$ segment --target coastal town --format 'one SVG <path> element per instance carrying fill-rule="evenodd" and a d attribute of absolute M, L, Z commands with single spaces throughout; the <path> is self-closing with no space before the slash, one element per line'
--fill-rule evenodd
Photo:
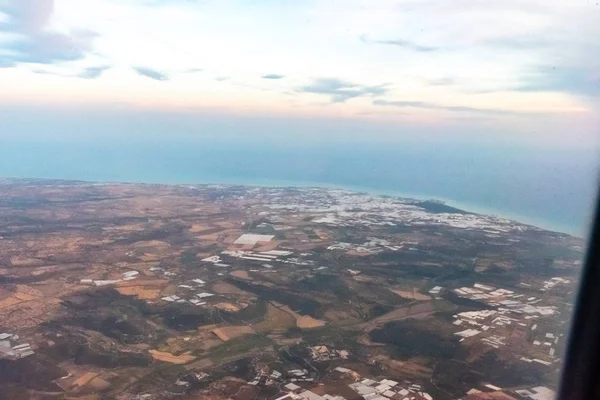
<path fill-rule="evenodd" d="M 476 214 L 437 202 L 322 188 L 269 188 L 217 185 L 170 185 L 110 184 L 58 181 L 2 180 L 0 195 L 0 390 L 12 399 L 42 398 L 71 399 L 189 399 L 348 400 L 553 399 L 584 246 L 582 239 L 498 217 Z"/>

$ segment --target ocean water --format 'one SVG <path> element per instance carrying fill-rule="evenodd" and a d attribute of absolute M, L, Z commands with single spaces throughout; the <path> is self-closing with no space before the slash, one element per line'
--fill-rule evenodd
<path fill-rule="evenodd" d="M 209 140 L 128 139 L 28 140 L 11 139 L 0 142 L 0 177 L 40 178 L 157 183 L 219 183 L 273 186 L 315 186 L 348 188 L 376 193 L 438 199 L 467 210 L 507 217 L 546 228 L 582 236 L 586 234 L 596 193 L 598 161 L 594 153 L 581 150 L 541 149 L 485 145 L 445 144 L 392 143 L 322 142 L 318 145 L 296 141 L 271 141 L 252 139 L 235 140 L 213 138 Z"/>

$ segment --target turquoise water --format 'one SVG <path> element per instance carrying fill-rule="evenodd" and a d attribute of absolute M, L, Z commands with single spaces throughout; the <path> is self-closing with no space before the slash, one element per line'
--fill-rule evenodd
<path fill-rule="evenodd" d="M 262 141 L 251 138 L 239 140 L 212 138 L 208 140 L 142 140 L 124 139 L 107 141 L 89 139 L 41 141 L 12 139 L 0 143 L 0 177 L 42 178 L 159 183 L 218 183 L 272 186 L 316 186 L 348 188 L 382 194 L 400 195 L 419 198 L 436 198 L 468 210 L 507 217 L 546 228 L 578 235 L 586 233 L 595 192 L 597 164 L 595 154 L 572 150 L 546 150 L 459 144 L 442 146 L 411 144 L 377 144 L 330 142 L 316 146 L 298 141 Z"/>

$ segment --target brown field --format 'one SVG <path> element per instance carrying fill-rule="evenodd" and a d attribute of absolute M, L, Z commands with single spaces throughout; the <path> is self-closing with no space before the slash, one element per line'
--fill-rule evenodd
<path fill-rule="evenodd" d="M 88 385 L 92 387 L 96 390 L 102 390 L 108 388 L 110 385 L 110 383 L 98 376 L 97 376 L 88 383 Z"/>
<path fill-rule="evenodd" d="M 133 263 L 123 262 L 119 262 L 114 264 L 117 266 L 123 268 L 127 268 L 127 270 L 140 270 L 140 271 L 148 269 L 152 267 L 156 267 L 161 263 L 157 262 L 145 262 Z"/>
<path fill-rule="evenodd" d="M 299 318 L 297 318 L 296 323 L 299 328 L 303 328 L 304 329 L 308 328 L 312 328 L 324 326 L 327 322 L 320 320 L 316 319 L 311 316 L 302 316 Z"/>
<path fill-rule="evenodd" d="M 212 227 L 208 225 L 198 224 L 192 224 L 192 225 L 189 229 L 190 232 L 193 233 L 197 233 L 205 231 L 211 229 Z"/>
<path fill-rule="evenodd" d="M 138 232 L 143 231 L 147 228 L 141 224 L 126 224 L 128 225 L 111 226 L 103 227 L 102 229 L 106 231 L 128 232 Z"/>
<path fill-rule="evenodd" d="M 120 294 L 128 296 L 135 296 L 139 299 L 144 300 L 150 300 L 157 299 L 161 297 L 161 290 L 158 288 L 148 288 L 144 286 L 117 286 L 116 289 Z"/>
<path fill-rule="evenodd" d="M 213 362 L 208 358 L 203 358 L 185 366 L 186 370 L 201 370 L 209 368 L 213 366 Z"/>
<path fill-rule="evenodd" d="M 416 304 L 412 306 L 404 307 L 399 308 L 378 317 L 372 320 L 361 325 L 361 327 L 365 327 L 371 325 L 375 325 L 408 318 L 415 318 L 424 317 L 429 315 L 436 310 L 435 309 L 433 302 L 429 301 Z"/>
<path fill-rule="evenodd" d="M 414 289 L 411 291 L 395 289 L 397 290 L 390 290 L 394 293 L 405 299 L 423 301 L 431 300 L 431 297 L 428 296 L 418 292 L 416 288 L 412 288 Z"/>
<path fill-rule="evenodd" d="M 360 319 L 353 315 L 351 312 L 342 310 L 335 309 L 330 309 L 325 312 L 325 318 L 329 321 L 338 325 L 348 325 L 360 322 Z"/>
<path fill-rule="evenodd" d="M 218 328 L 219 325 L 217 324 L 212 324 L 208 325 L 205 325 L 198 327 L 198 332 L 202 332 L 211 331 L 217 328 Z"/>
<path fill-rule="evenodd" d="M 171 246 L 167 243 L 163 241 L 153 240 L 150 241 L 140 241 L 133 244 L 133 247 L 136 248 L 151 247 L 161 249 L 165 249 Z"/>
<path fill-rule="evenodd" d="M 185 364 L 189 362 L 194 361 L 197 357 L 190 355 L 184 355 L 176 356 L 170 353 L 158 351 L 159 350 L 150 350 L 149 352 L 153 358 L 161 361 L 168 362 L 174 364 Z"/>
<path fill-rule="evenodd" d="M 116 284 L 120 287 L 139 286 L 161 287 L 166 286 L 170 282 L 165 279 L 160 279 L 152 277 L 147 277 L 143 275 L 137 275 L 141 277 L 140 278 L 128 281 L 123 281 Z M 117 277 L 121 276 L 119 273 Z"/>
<path fill-rule="evenodd" d="M 14 256 L 10 258 L 10 263 L 14 266 L 34 266 L 43 265 L 44 261 L 36 258 L 32 258 L 23 256 Z"/>
<path fill-rule="evenodd" d="M 257 333 L 249 326 L 243 325 L 239 326 L 230 326 L 214 329 L 212 332 L 218 337 L 225 342 L 244 335 L 253 334 Z"/>
<path fill-rule="evenodd" d="M 150 262 L 159 260 L 160 258 L 157 254 L 149 253 L 144 253 L 144 254 L 138 257 L 140 259 L 146 262 Z"/>
<path fill-rule="evenodd" d="M 11 297 L 14 294 L 13 291 L 8 290 L 0 287 L 0 300 Z"/>
<path fill-rule="evenodd" d="M 252 293 L 247 292 L 240 289 L 234 285 L 228 283 L 222 282 L 220 282 L 215 284 L 211 287 L 214 292 L 220 294 L 233 294 L 252 297 Z"/>
<path fill-rule="evenodd" d="M 11 294 L 5 293 L 6 297 L 0 300 L 0 309 L 10 308 L 14 306 L 24 302 L 34 300 L 44 296 L 40 291 L 31 288 L 31 287 L 23 285 L 17 285 L 15 290 Z"/>
<path fill-rule="evenodd" d="M 276 306 L 293 316 L 296 320 L 296 325 L 300 328 L 304 328 L 304 329 L 324 326 L 326 323 L 325 321 L 319 320 L 307 315 L 303 315 L 299 314 L 292 310 L 287 306 L 280 306 L 277 302 Z"/>
<path fill-rule="evenodd" d="M 182 353 L 184 344 L 182 339 L 178 337 L 170 337 L 164 342 L 159 345 L 155 350 L 166 353 L 171 353 L 173 354 L 178 353 Z"/>
<path fill-rule="evenodd" d="M 421 379 L 426 379 L 430 378 L 432 373 L 432 369 L 424 364 L 418 359 L 404 361 L 394 360 L 389 358 L 380 361 L 385 365 L 392 371 L 414 379 L 414 378 Z"/>
<path fill-rule="evenodd" d="M 280 242 L 276 240 L 272 240 L 268 242 L 258 242 L 262 244 L 254 249 L 256 251 L 267 251 L 276 249 L 279 246 Z"/>
<path fill-rule="evenodd" d="M 267 311 L 264 320 L 254 325 L 253 327 L 256 331 L 261 332 L 268 332 L 273 330 L 282 329 L 286 329 L 291 327 L 296 326 L 296 318 L 290 314 L 276 307 L 269 302 L 267 305 Z"/>
<path fill-rule="evenodd" d="M 231 303 L 221 302 L 223 303 L 219 303 L 215 304 L 215 307 L 222 310 L 232 312 L 236 312 L 244 308 L 246 308 L 242 305 L 238 305 Z"/>
<path fill-rule="evenodd" d="M 169 284 L 164 288 L 162 289 L 161 294 L 163 296 L 170 296 L 175 294 L 177 289 L 177 286 L 174 284 Z"/>
<path fill-rule="evenodd" d="M 84 244 L 84 239 L 67 235 L 57 235 L 49 235 L 45 236 L 43 241 L 38 240 L 26 241 L 24 243 L 27 248 L 38 250 L 38 255 L 47 254 L 44 250 L 52 250 L 59 249 L 66 252 L 77 252 L 81 244 Z"/>
<path fill-rule="evenodd" d="M 247 271 L 241 270 L 235 270 L 237 271 L 233 271 L 229 274 L 237 278 L 248 280 L 252 280 L 253 279 L 249 276 Z"/>
<path fill-rule="evenodd" d="M 97 376 L 100 373 L 94 372 L 87 372 L 83 374 L 71 384 L 74 386 L 81 387 L 85 385 Z"/>
<path fill-rule="evenodd" d="M 222 234 L 222 232 L 217 232 L 219 233 L 215 233 L 203 235 L 199 235 L 198 238 L 204 241 L 213 242 L 217 242 L 221 236 Z"/>

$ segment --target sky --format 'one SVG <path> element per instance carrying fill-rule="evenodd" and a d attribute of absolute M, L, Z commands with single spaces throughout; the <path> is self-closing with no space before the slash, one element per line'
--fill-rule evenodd
<path fill-rule="evenodd" d="M 339 122 L 355 122 L 351 135 L 387 140 L 411 135 L 535 144 L 558 147 L 597 148 L 600 119 L 600 9 L 597 0 L 533 0 L 529 1 L 445 0 L 97 0 L 0 0 L 0 135 L 84 135 L 85 123 L 72 124 L 71 116 L 92 114 L 115 132 L 121 119 L 146 113 L 164 125 L 181 115 L 220 121 L 242 121 L 256 132 L 264 125 L 280 127 L 293 120 L 295 136 L 320 132 L 344 139 L 344 133 L 332 128 Z M 91 132 L 99 124 L 89 122 Z"/>

